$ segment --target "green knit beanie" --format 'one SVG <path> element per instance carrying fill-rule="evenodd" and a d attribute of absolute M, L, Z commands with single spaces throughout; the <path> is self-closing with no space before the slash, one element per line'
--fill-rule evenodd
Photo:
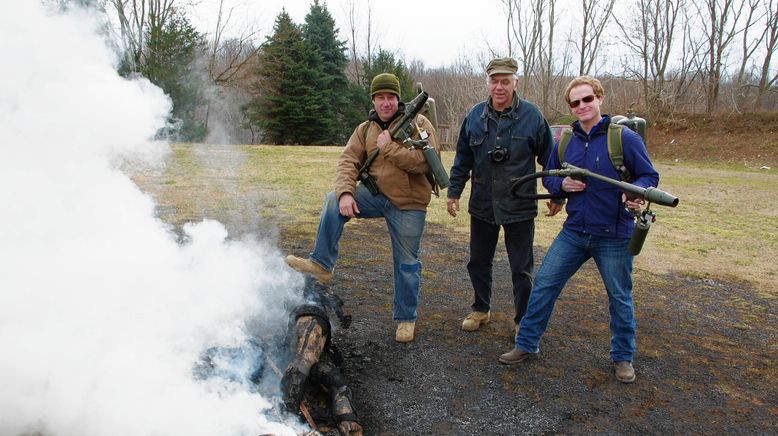
<path fill-rule="evenodd" d="M 388 73 L 383 73 L 375 76 L 371 83 L 371 97 L 380 92 L 385 92 L 394 93 L 400 99 L 400 83 L 398 78 L 394 74 Z"/>

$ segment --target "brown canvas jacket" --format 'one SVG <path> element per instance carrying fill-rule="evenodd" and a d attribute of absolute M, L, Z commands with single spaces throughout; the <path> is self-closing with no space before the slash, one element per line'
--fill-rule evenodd
<path fill-rule="evenodd" d="M 400 210 L 418 210 L 425 211 L 431 199 L 432 188 L 425 174 L 430 170 L 420 149 L 410 149 L 397 140 L 385 146 L 370 166 L 369 173 L 375 178 L 381 192 Z M 377 137 L 382 132 L 377 122 L 365 121 L 355 129 L 338 161 L 335 185 L 335 191 L 338 199 L 344 193 L 355 193 L 358 170 L 377 146 Z M 415 123 L 429 134 L 430 145 L 437 147 L 436 141 L 432 125 L 426 117 L 419 115 L 415 118 Z M 418 132 L 413 135 L 413 139 L 418 139 Z M 399 118 L 393 122 L 392 126 L 398 122 Z M 368 129 L 366 136 L 364 129 Z"/>

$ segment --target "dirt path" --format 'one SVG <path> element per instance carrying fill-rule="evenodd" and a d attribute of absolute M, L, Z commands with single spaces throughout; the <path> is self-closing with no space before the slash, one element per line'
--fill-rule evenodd
<path fill-rule="evenodd" d="M 507 257 L 500 247 L 495 262 L 495 286 L 493 322 L 477 333 L 465 333 L 458 327 L 469 308 L 471 291 L 466 269 L 466 241 L 452 239 L 438 227 L 429 224 L 422 243 L 424 271 L 416 341 L 408 345 L 394 343 L 391 319 L 391 255 L 384 222 L 377 220 L 349 222 L 341 244 L 341 258 L 330 289 L 342 296 L 354 314 L 352 328 L 335 333 L 335 342 L 346 356 L 345 374 L 353 390 L 356 405 L 367 434 L 521 434 L 582 432 L 627 433 L 778 434 L 777 316 L 773 301 L 755 297 L 748 284 L 712 280 L 693 281 L 672 273 L 657 277 L 640 270 L 635 273 L 635 296 L 638 327 L 636 367 L 638 378 L 633 385 L 623 385 L 613 378 L 610 365 L 607 302 L 599 277 L 591 262 L 585 265 L 563 292 L 541 346 L 541 356 L 537 360 L 511 368 L 497 363 L 497 356 L 511 348 L 513 332 Z M 280 241 L 282 251 L 303 255 L 309 251 L 313 236 L 282 229 Z M 761 320 L 759 329 L 751 328 L 755 317 Z M 537 251 L 536 265 L 545 253 Z"/>

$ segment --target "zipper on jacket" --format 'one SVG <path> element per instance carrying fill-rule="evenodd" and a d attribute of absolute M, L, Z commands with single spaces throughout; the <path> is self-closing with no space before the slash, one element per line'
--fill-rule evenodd
<path fill-rule="evenodd" d="M 586 135 L 586 141 L 584 147 L 584 154 L 582 162 L 585 168 L 587 160 L 589 141 L 589 135 Z M 582 214 L 583 221 L 583 225 L 584 233 L 588 233 L 588 225 L 587 218 L 585 213 Z M 588 195 L 584 196 L 585 206 L 584 210 L 588 210 Z"/>

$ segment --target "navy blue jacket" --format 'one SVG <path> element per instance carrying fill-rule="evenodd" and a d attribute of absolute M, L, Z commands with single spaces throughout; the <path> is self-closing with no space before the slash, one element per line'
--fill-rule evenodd
<path fill-rule="evenodd" d="M 583 180 L 587 187 L 582 191 L 569 194 L 566 209 L 568 216 L 563 226 L 568 229 L 601 237 L 630 238 L 634 225 L 634 218 L 621 201 L 622 192 L 618 187 L 593 178 L 588 177 Z M 610 123 L 610 116 L 605 115 L 598 125 L 594 127 L 590 135 L 583 131 L 578 121 L 573 124 L 573 135 L 565 150 L 564 161 L 576 166 L 619 181 L 619 176 L 610 159 L 607 148 L 607 130 Z M 650 162 L 644 143 L 639 135 L 628 128 L 622 128 L 622 139 L 624 164 L 631 176 L 630 183 L 644 188 L 658 186 L 659 175 Z M 562 177 L 544 177 L 543 184 L 552 194 L 561 193 Z M 547 170 L 561 168 L 556 145 L 548 161 Z"/>
<path fill-rule="evenodd" d="M 536 106 L 514 95 L 513 102 L 509 110 L 498 112 L 490 108 L 489 100 L 478 103 L 469 112 L 460 129 L 455 159 L 450 172 L 450 185 L 446 193 L 449 198 L 460 198 L 468 179 L 472 179 L 472 184 L 468 212 L 474 217 L 491 224 L 506 224 L 534 219 L 537 215 L 537 200 L 521 200 L 510 194 L 511 184 L 520 177 L 537 171 L 533 156 L 541 166 L 546 163 L 553 148 L 553 141 L 548 124 Z M 497 146 L 506 151 L 506 158 L 499 162 L 493 162 L 491 155 Z M 525 183 L 521 189 L 523 194 L 536 195 L 536 183 Z"/>

